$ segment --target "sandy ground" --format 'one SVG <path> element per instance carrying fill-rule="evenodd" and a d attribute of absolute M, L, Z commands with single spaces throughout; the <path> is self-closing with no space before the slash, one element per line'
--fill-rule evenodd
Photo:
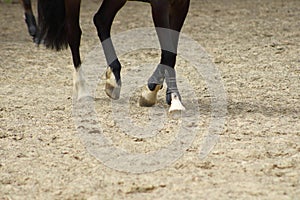
<path fill-rule="evenodd" d="M 207 132 L 210 116 L 210 98 L 207 94 L 205 83 L 199 81 L 195 88 L 198 93 L 197 99 L 201 115 L 200 129 L 197 133 L 197 138 L 181 158 L 167 168 L 151 173 L 135 174 L 117 171 L 108 167 L 88 153 L 77 132 L 72 115 L 72 65 L 69 49 L 58 53 L 42 48 L 36 48 L 27 33 L 20 4 L 0 4 L 0 146 L 0 199 L 299 199 L 300 195 L 300 28 L 300 1 L 294 0 L 282 1 L 278 0 L 266 1 L 253 0 L 215 1 L 192 0 L 190 11 L 184 27 L 183 32 L 203 46 L 213 59 L 220 72 L 227 94 L 228 110 L 226 127 L 220 136 L 220 140 L 209 156 L 202 160 L 197 157 L 203 136 Z M 173 136 L 172 131 L 163 131 L 154 139 L 139 139 L 128 136 L 118 130 L 112 117 L 110 100 L 106 97 L 101 84 L 96 94 L 96 108 L 106 136 L 111 138 L 116 144 L 130 151 L 146 152 L 168 143 Z M 135 28 L 152 26 L 149 5 L 130 1 L 120 12 L 115 20 L 112 32 L 117 33 Z M 92 21 L 93 14 L 97 9 L 99 2 L 94 0 L 82 2 L 81 22 L 83 33 L 81 51 L 83 58 L 99 43 Z M 130 53 L 120 58 L 126 74 L 131 66 L 137 66 L 146 59 L 158 61 L 158 51 L 148 51 Z M 146 109 L 135 107 L 131 110 L 140 123 L 147 123 Z M 189 64 L 179 59 L 177 68 L 179 73 L 185 74 L 184 66 Z M 161 93 L 158 105 L 163 109 L 167 109 Z"/>

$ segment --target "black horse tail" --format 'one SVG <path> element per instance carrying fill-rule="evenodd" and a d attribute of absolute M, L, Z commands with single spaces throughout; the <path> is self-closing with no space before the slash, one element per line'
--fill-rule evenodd
<path fill-rule="evenodd" d="M 38 40 L 38 44 L 42 43 L 48 48 L 54 49 L 58 51 L 64 49 L 68 48 L 67 33 L 65 23 L 66 13 L 65 8 L 65 4 L 64 0 L 38 0 L 38 23 L 39 29 Z"/>

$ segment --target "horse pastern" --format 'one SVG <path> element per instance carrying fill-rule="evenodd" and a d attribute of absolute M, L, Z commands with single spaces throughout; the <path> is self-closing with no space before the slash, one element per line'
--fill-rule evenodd
<path fill-rule="evenodd" d="M 110 67 L 108 67 L 105 74 L 106 74 L 106 78 L 105 91 L 107 95 L 108 96 L 113 99 L 116 100 L 120 98 L 121 83 L 121 79 L 117 80 L 115 77 L 115 75 Z"/>

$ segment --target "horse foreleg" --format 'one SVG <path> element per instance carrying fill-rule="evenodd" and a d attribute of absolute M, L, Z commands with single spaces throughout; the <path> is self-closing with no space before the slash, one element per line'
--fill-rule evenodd
<path fill-rule="evenodd" d="M 190 0 L 179 0 L 177 1 L 173 1 L 170 8 L 169 18 L 170 28 L 172 31 L 171 37 L 173 41 L 172 42 L 173 46 L 177 55 L 177 50 L 179 37 L 180 33 L 181 30 L 188 12 L 190 3 Z M 176 110 L 182 110 L 186 109 L 182 106 L 181 102 L 181 98 L 178 91 L 176 83 L 176 79 L 175 72 L 169 71 L 172 75 L 173 72 L 175 74 L 170 77 L 174 76 L 174 80 L 167 78 L 166 79 L 168 87 L 167 91 L 166 98 L 167 103 L 171 104 L 171 106 L 169 110 L 170 112 Z M 172 89 L 172 88 L 172 87 L 176 89 Z"/>
<path fill-rule="evenodd" d="M 162 86 L 165 78 L 165 70 L 167 66 L 166 64 L 173 66 L 174 64 L 164 62 L 166 58 L 166 53 L 164 49 L 167 49 L 168 45 L 173 41 L 170 39 L 168 34 L 165 34 L 165 31 L 168 31 L 170 26 L 169 21 L 169 8 L 170 4 L 168 0 L 153 0 L 150 1 L 152 9 L 152 15 L 154 24 L 156 28 L 162 52 L 161 59 L 160 63 L 155 70 L 148 80 L 147 86 L 143 90 L 139 102 L 140 106 L 153 106 L 156 102 L 157 98 L 157 94 L 159 90 Z"/>
<path fill-rule="evenodd" d="M 157 93 L 157 87 L 163 84 L 164 79 L 166 79 L 167 86 L 167 90 L 166 99 L 167 103 L 171 105 L 170 111 L 177 110 L 185 110 L 181 103 L 181 98 L 177 87 L 176 78 L 176 73 L 174 68 L 176 63 L 177 50 L 178 40 L 177 41 L 172 38 L 179 38 L 179 32 L 172 29 L 171 24 L 171 20 L 170 16 L 172 11 L 172 6 L 174 3 L 174 1 L 166 0 L 151 0 L 152 12 L 152 16 L 159 40 L 161 48 L 161 59 L 160 63 L 157 67 L 152 75 L 148 80 L 148 87 L 143 92 L 140 101 L 141 106 L 149 105 L 152 101 L 153 106 L 155 102 L 153 99 L 147 99 L 147 97 L 151 96 L 153 97 L 155 95 L 144 95 L 151 93 Z"/>
<path fill-rule="evenodd" d="M 81 68 L 81 61 L 79 49 L 80 45 L 81 36 L 82 32 L 79 23 L 80 5 L 81 1 L 79 0 L 65 0 L 65 10 L 66 14 L 65 23 L 65 27 L 67 36 L 67 40 L 71 50 L 73 62 L 75 68 L 73 80 L 74 84 L 73 83 L 74 91 L 74 92 L 78 99 L 88 96 L 90 96 L 87 89 L 86 83 L 83 72 Z"/>
<path fill-rule="evenodd" d="M 171 6 L 169 15 L 170 29 L 172 30 L 173 34 L 171 34 L 172 42 L 174 45 L 176 53 L 177 53 L 178 42 L 181 29 L 183 25 L 189 9 L 190 1 L 191 0 L 180 0 L 178 1 L 174 1 L 174 2 Z M 177 90 L 178 91 L 176 83 L 175 70 L 174 72 L 174 76 L 175 78 L 172 84 L 172 81 L 171 83 L 169 78 L 166 78 L 167 83 L 168 87 L 166 97 L 167 102 L 172 104 L 169 110 L 170 111 L 182 110 L 186 109 L 182 106 L 181 102 L 181 98 L 179 94 L 179 92 L 173 92 L 172 88 L 171 87 L 173 86 L 175 87 L 175 91 Z M 169 85 L 171 85 L 171 86 L 170 88 Z M 170 83 L 167 82 L 169 81 Z"/>
<path fill-rule="evenodd" d="M 109 66 L 106 73 L 106 80 L 107 78 L 105 89 L 107 95 L 113 99 L 117 99 L 120 97 L 121 81 L 121 74 L 120 76 L 121 69 L 121 65 L 118 59 L 112 42 L 110 37 L 111 37 L 110 33 L 112 24 L 115 17 L 117 13 L 125 4 L 127 0 L 104 0 L 98 11 L 94 17 L 94 23 L 97 29 L 98 35 L 102 45 L 108 66 Z"/>

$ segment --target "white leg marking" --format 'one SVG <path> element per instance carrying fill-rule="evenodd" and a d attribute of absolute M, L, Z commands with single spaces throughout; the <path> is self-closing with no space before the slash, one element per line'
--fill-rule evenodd
<path fill-rule="evenodd" d="M 77 97 L 77 100 L 81 99 L 81 98 L 90 96 L 89 92 L 88 92 L 86 83 L 83 72 L 80 66 L 78 69 L 74 71 L 73 78 L 73 80 L 74 92 Z"/>
<path fill-rule="evenodd" d="M 171 105 L 169 109 L 169 112 L 178 111 L 184 111 L 185 109 L 185 108 L 182 104 L 177 94 L 173 93 L 171 95 L 172 100 L 171 98 Z"/>

